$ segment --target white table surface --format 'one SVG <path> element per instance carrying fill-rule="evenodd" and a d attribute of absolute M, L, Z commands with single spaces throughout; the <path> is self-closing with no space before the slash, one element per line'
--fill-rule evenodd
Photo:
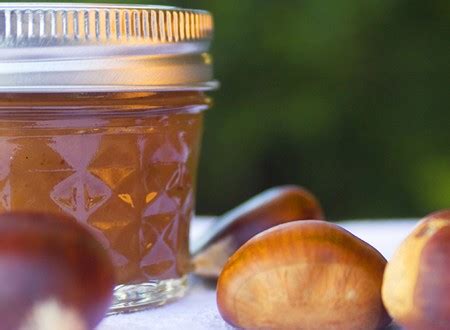
<path fill-rule="evenodd" d="M 168 330 L 172 329 L 181 330 L 232 329 L 221 318 L 217 310 L 215 298 L 215 289 L 214 284 L 208 283 L 192 276 L 190 289 L 185 297 L 178 301 L 165 306 L 140 312 L 110 316 L 105 318 L 96 330 L 134 330 L 161 329 Z M 390 220 L 369 220 L 340 222 L 339 224 L 357 236 L 374 246 L 389 260 L 398 245 L 407 235 L 418 220 L 404 219 L 392 219 Z M 193 222 L 191 236 L 193 240 L 210 225 L 209 219 L 202 218 Z"/>

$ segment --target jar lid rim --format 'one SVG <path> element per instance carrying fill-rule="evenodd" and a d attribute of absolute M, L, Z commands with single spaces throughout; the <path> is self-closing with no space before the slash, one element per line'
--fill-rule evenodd
<path fill-rule="evenodd" d="M 154 79 L 147 75 L 145 86 L 166 86 L 166 80 L 170 81 L 169 85 L 178 86 L 199 85 L 213 80 L 210 59 L 207 55 L 213 35 L 213 16 L 207 11 L 166 6 L 144 5 L 61 3 L 11 3 L 0 3 L 0 67 L 8 68 L 5 72 L 0 69 L 0 90 L 23 85 L 29 88 L 53 85 L 57 78 L 57 74 L 48 61 L 56 63 L 65 78 L 62 82 L 64 89 L 71 87 L 71 73 L 76 76 L 76 86 L 130 86 L 131 77 L 124 75 L 127 69 L 123 64 L 136 62 L 122 60 L 126 58 L 146 58 L 146 65 L 150 66 Z M 84 72 L 75 65 L 68 66 L 66 71 L 63 64 L 68 61 L 73 64 L 77 60 L 83 61 L 84 67 L 90 69 L 95 64 L 98 72 L 103 72 L 101 59 L 118 60 L 122 65 L 118 74 L 111 73 L 102 77 L 89 78 L 84 81 L 80 77 Z M 190 68 L 183 65 L 183 58 L 192 58 L 196 54 L 198 61 L 186 60 Z M 35 75 L 31 83 L 24 82 L 24 74 Z M 160 79 L 163 71 L 171 79 Z M 31 71 L 24 73 L 24 62 Z M 118 76 L 123 77 L 123 81 L 117 80 Z M 17 76 L 14 71 L 11 67 L 16 67 Z M 51 77 L 51 82 L 47 81 L 47 77 Z M 113 76 L 114 82 L 108 81 Z M 114 70 L 110 65 L 109 71 Z"/>
<path fill-rule="evenodd" d="M 2 2 L 0 5 L 0 9 L 43 9 L 68 8 L 85 9 L 100 8 L 123 9 L 167 9 L 174 10 L 172 9 L 180 10 L 202 12 L 207 12 L 206 10 L 198 9 L 191 9 L 174 6 L 165 5 L 143 4 L 132 4 L 110 3 L 81 3 L 59 2 Z"/>

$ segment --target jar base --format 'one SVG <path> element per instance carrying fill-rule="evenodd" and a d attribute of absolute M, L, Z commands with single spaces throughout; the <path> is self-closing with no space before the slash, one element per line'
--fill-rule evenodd
<path fill-rule="evenodd" d="M 113 301 L 107 315 L 111 315 L 121 313 L 128 313 L 163 305 L 183 297 L 187 290 L 188 286 L 187 276 L 185 276 L 180 278 L 174 279 L 151 281 L 139 284 L 121 285 L 115 287 L 113 295 Z"/>

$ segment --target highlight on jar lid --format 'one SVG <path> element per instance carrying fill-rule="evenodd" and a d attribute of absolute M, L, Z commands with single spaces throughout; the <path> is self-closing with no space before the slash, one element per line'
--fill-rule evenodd
<path fill-rule="evenodd" d="M 211 57 L 208 53 L 213 34 L 213 20 L 211 14 L 205 11 L 162 6 L 140 5 L 66 4 L 38 3 L 0 3 L 0 92 L 53 92 L 78 91 L 125 91 L 129 90 L 156 91 L 206 90 L 217 88 L 218 83 L 213 79 L 212 62 Z"/>

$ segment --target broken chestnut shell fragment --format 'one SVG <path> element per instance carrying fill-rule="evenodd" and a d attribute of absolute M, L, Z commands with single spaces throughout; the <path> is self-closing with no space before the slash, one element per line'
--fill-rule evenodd
<path fill-rule="evenodd" d="M 259 194 L 237 207 L 219 217 L 203 236 L 193 242 L 192 247 L 194 270 L 197 275 L 210 278 L 217 278 L 228 258 L 241 246 L 251 238 L 257 234 L 276 225 L 292 221 L 309 219 L 314 220 L 320 220 L 324 219 L 323 211 L 316 197 L 304 188 L 292 185 L 271 188 Z"/>
<path fill-rule="evenodd" d="M 42 329 L 50 327 L 49 322 L 59 322 L 63 324 L 52 323 L 51 327 L 65 329 L 93 329 L 104 316 L 110 304 L 114 285 L 114 273 L 112 264 L 106 251 L 88 231 L 74 220 L 62 216 L 28 213 L 6 213 L 0 215 L 0 330 L 33 329 Z"/>

